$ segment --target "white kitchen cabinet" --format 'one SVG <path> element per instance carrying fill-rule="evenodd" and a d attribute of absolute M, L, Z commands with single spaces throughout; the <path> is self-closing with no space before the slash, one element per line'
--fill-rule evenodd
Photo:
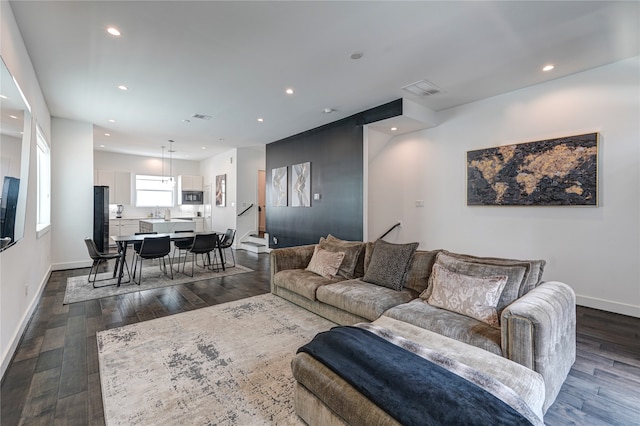
<path fill-rule="evenodd" d="M 186 191 L 203 191 L 203 176 L 179 175 L 178 178 L 178 188 L 179 192 Z"/>
<path fill-rule="evenodd" d="M 134 234 L 139 231 L 140 227 L 139 226 L 139 219 L 120 219 L 120 235 L 130 235 Z"/>
<path fill-rule="evenodd" d="M 96 185 L 109 187 L 109 204 L 114 204 L 131 205 L 131 173 L 123 171 L 103 170 L 97 169 L 94 174 L 94 181 Z"/>

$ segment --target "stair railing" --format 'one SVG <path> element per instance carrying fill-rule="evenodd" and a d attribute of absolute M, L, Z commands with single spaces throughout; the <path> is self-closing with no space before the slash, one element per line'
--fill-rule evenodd
<path fill-rule="evenodd" d="M 395 224 L 379 237 L 378 239 L 382 239 L 386 236 L 392 231 L 396 228 L 400 226 L 401 226 L 401 222 L 399 222 Z"/>
<path fill-rule="evenodd" d="M 254 206 L 253 202 L 252 204 L 247 207 L 247 208 L 237 215 L 239 217 L 246 213 L 249 210 Z"/>

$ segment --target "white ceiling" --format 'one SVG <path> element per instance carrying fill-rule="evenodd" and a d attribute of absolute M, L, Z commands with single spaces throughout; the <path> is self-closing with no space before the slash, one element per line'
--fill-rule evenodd
<path fill-rule="evenodd" d="M 202 159 L 236 147 L 259 146 L 333 121 L 404 96 L 437 111 L 554 79 L 640 54 L 640 2 L 576 1 L 379 2 L 355 1 L 342 2 L 146 1 L 15 1 L 10 2 L 52 116 L 95 123 L 94 149 L 157 157 L 169 138 L 174 140 L 175 158 Z M 411 97 L 400 88 L 425 78 L 445 92 L 424 98 Z M 118 39 L 105 33 L 108 26 L 115 26 L 123 33 Z M 540 70 L 548 62 L 557 66 L 547 74 Z M 196 113 L 213 117 L 206 121 L 191 117 Z M 364 53 L 359 61 L 349 58 L 354 51 Z M 117 88 L 120 83 L 130 87 L 125 93 Z M 289 87 L 296 91 L 292 96 L 284 93 Z M 322 113 L 326 107 L 336 110 L 329 114 Z"/>

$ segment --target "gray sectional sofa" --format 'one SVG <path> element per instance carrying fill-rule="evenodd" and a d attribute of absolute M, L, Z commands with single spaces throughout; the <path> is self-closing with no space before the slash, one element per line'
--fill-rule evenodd
<path fill-rule="evenodd" d="M 540 376 L 541 380 L 524 380 L 534 388 L 520 389 L 521 394 L 531 393 L 532 405 L 538 404 L 540 413 L 544 413 L 555 399 L 575 359 L 575 295 L 570 287 L 560 282 L 542 282 L 545 261 L 487 258 L 458 254 L 443 250 L 423 251 L 403 245 L 396 245 L 380 241 L 368 243 L 345 241 L 329 236 L 317 244 L 272 250 L 270 255 L 271 267 L 271 292 L 340 325 L 370 322 L 389 328 L 409 339 L 433 346 L 456 348 L 450 352 L 455 358 L 479 366 L 488 365 L 488 374 L 501 376 L 506 382 L 513 373 L 523 378 L 530 373 Z M 308 422 L 313 418 L 320 418 L 328 424 L 354 423 L 345 419 L 353 406 L 340 408 L 346 399 L 339 398 L 338 407 L 331 407 L 326 399 L 313 393 L 311 382 L 326 381 L 325 390 L 341 381 L 327 371 L 310 379 L 308 368 L 313 364 L 317 375 L 322 368 L 305 354 L 297 354 L 293 364 L 298 380 L 296 399 L 297 412 Z M 495 317 L 486 319 L 481 311 L 479 316 L 454 294 L 457 290 L 445 281 L 453 278 L 462 280 L 458 285 L 489 286 L 487 301 L 493 297 Z M 334 274 L 319 275 L 307 269 L 316 251 L 345 254 L 338 269 Z M 393 424 L 393 419 L 367 418 L 370 422 Z M 365 405 L 362 412 L 373 416 L 374 409 Z M 465 353 L 472 353 L 471 359 L 465 359 Z M 358 397 L 356 391 L 348 400 Z"/>

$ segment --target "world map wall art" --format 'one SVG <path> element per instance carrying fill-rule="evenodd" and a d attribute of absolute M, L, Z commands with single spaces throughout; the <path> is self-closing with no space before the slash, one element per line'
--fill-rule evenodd
<path fill-rule="evenodd" d="M 467 152 L 467 205 L 516 206 L 598 206 L 597 188 L 598 143 L 599 137 L 598 133 L 580 135 L 504 146 Z"/>

